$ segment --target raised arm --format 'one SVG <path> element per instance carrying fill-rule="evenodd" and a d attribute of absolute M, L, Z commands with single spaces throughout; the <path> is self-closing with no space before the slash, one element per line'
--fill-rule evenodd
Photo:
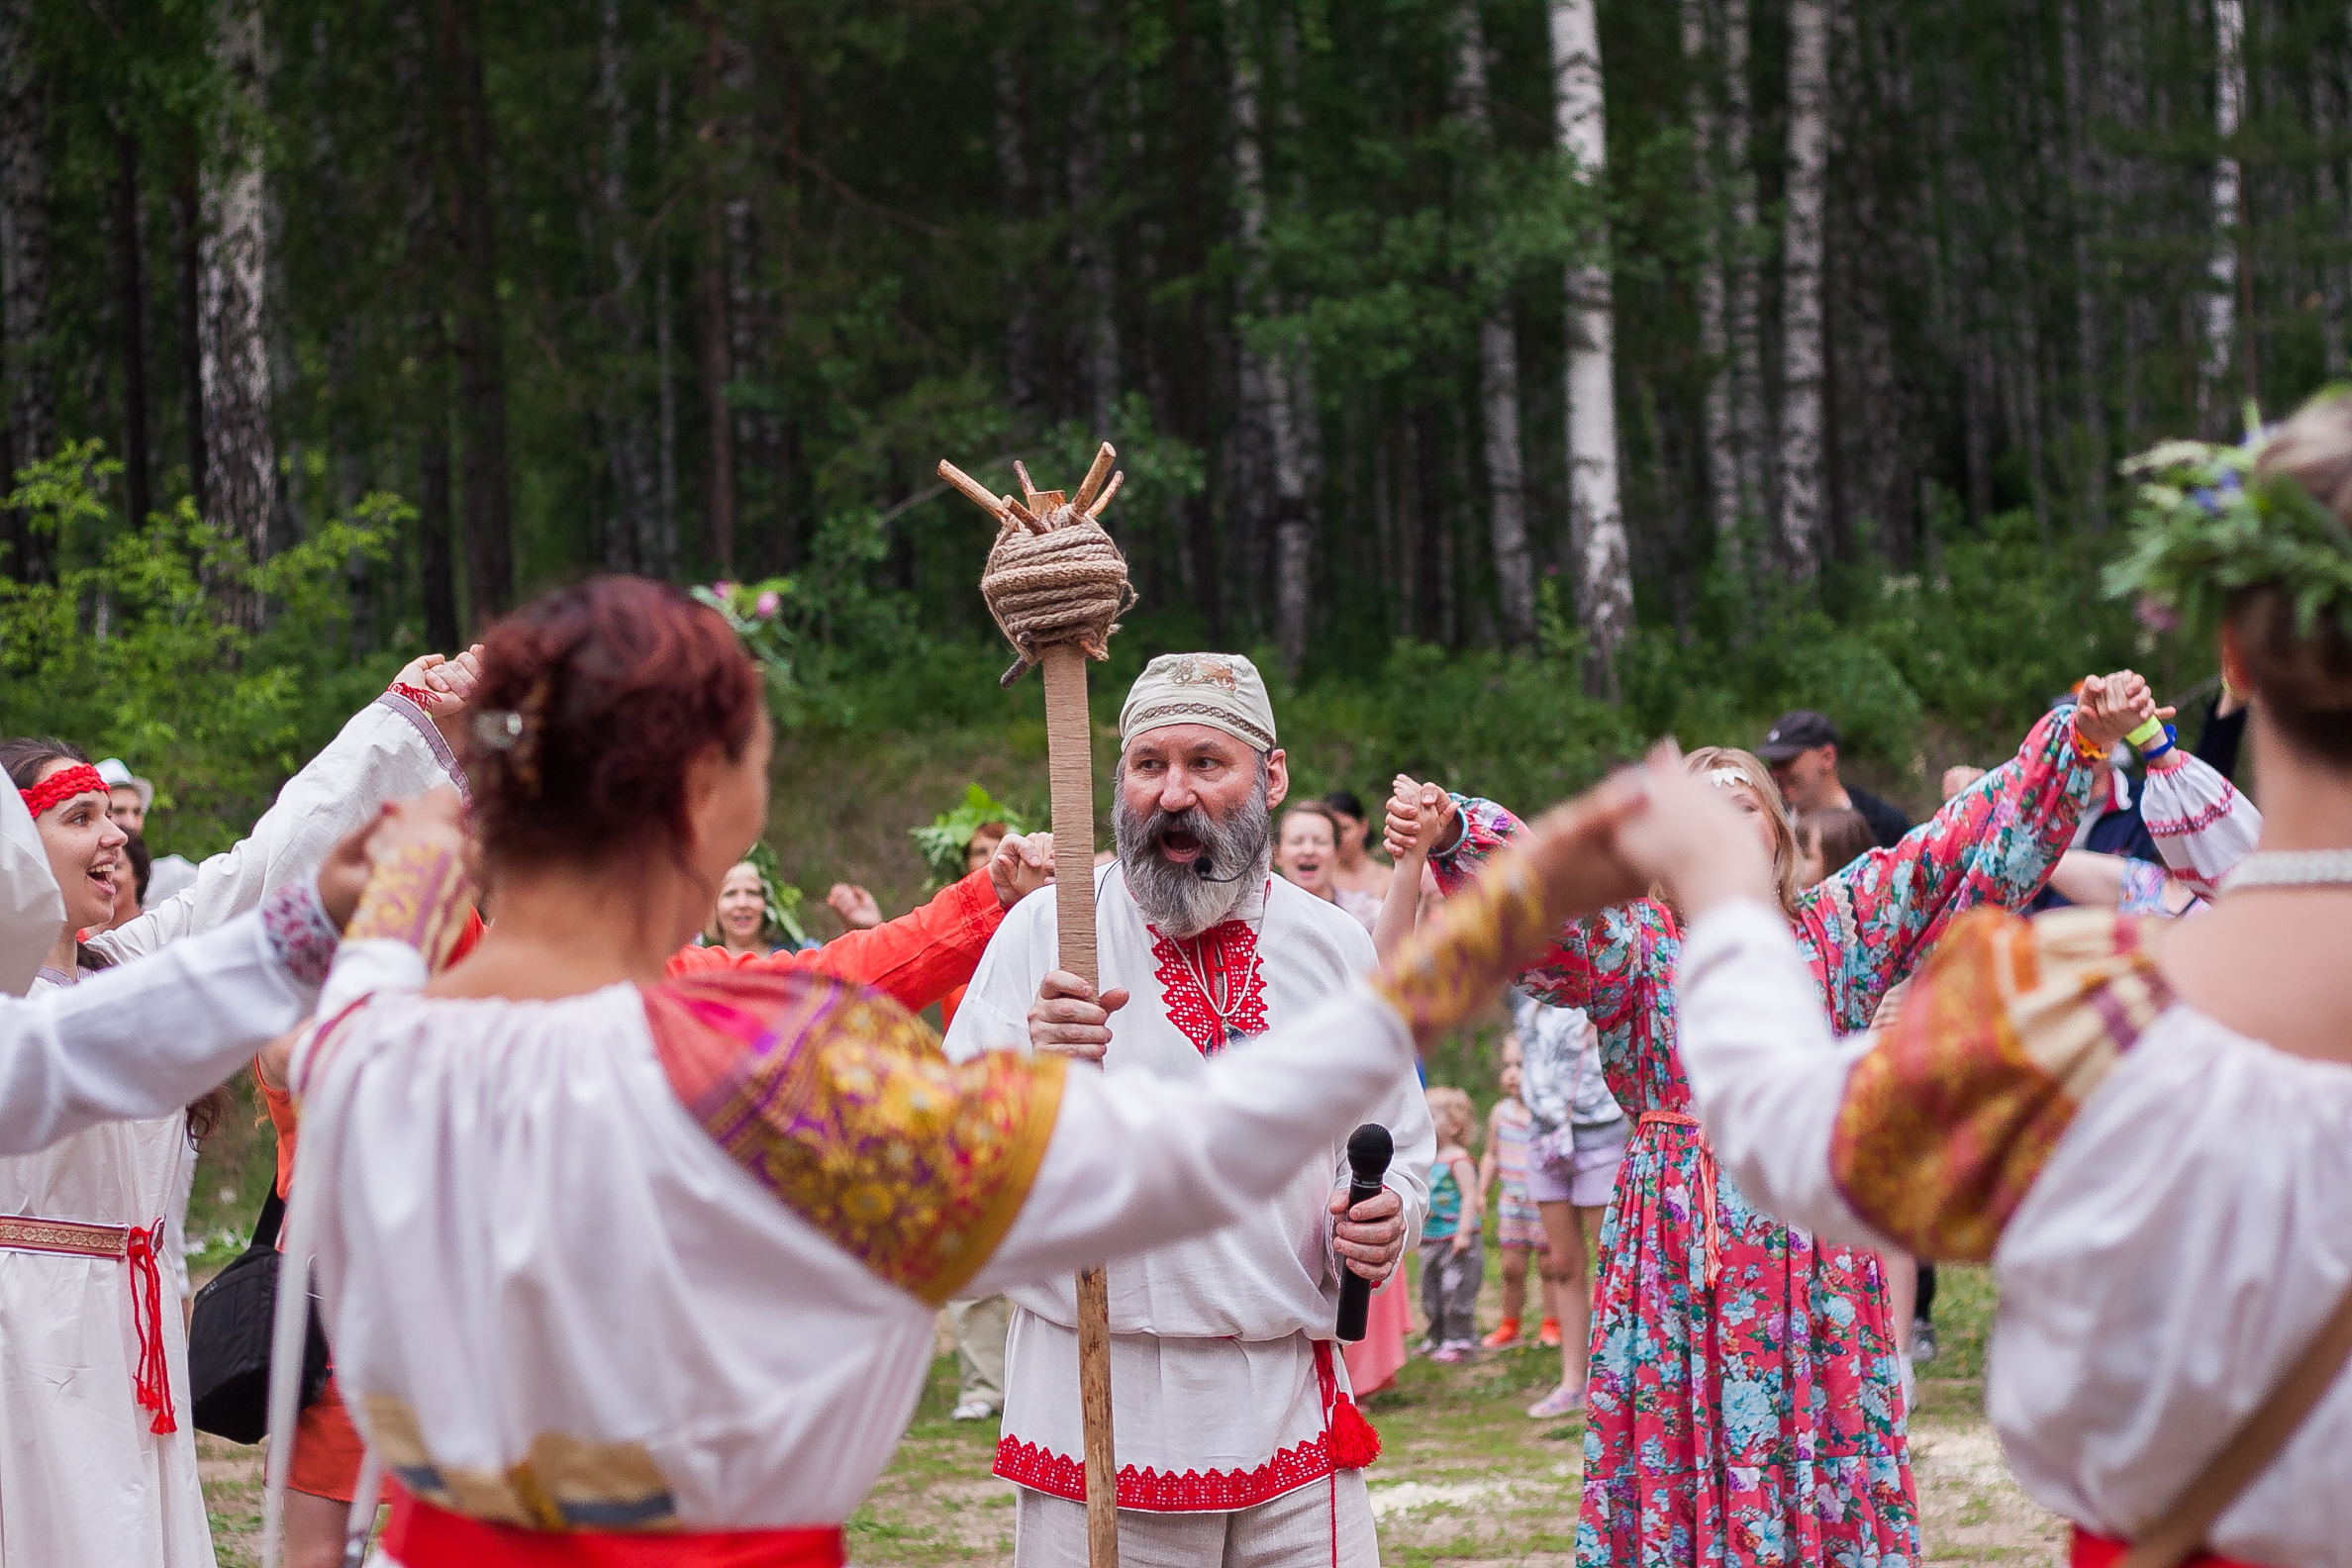
<path fill-rule="evenodd" d="M 2064 911 L 2031 925 L 2004 911 L 1981 909 L 1958 920 L 1880 1030 L 1841 1045 L 1832 1040 L 1807 961 L 1772 904 L 1772 869 L 1747 822 L 1682 770 L 1670 744 L 1652 755 L 1649 808 L 1618 833 L 1617 853 L 1667 884 L 1694 921 L 1677 979 L 1679 1049 L 1715 1156 L 1757 1207 L 1824 1236 L 1934 1257 L 1985 1259 L 2081 1103 L 2165 1004 L 2161 984 L 2136 949 L 2136 924 L 2099 911 Z"/>
<path fill-rule="evenodd" d="M 402 679 L 348 721 L 332 742 L 290 779 L 245 840 L 203 862 L 192 886 L 122 927 L 93 937 L 91 945 L 119 963 L 144 956 L 180 937 L 207 931 L 257 904 L 265 892 L 314 877 L 331 847 L 343 835 L 374 818 L 382 804 L 449 785 L 463 795 L 464 780 L 441 725 L 457 722 L 476 673 L 471 650 L 457 659 L 404 670 Z"/>
<path fill-rule="evenodd" d="M 2108 749 L 2153 705 L 2140 678 L 2124 672 L 2087 684 L 2083 704 L 2045 715 L 2026 735 L 2014 757 L 1958 795 L 1892 848 L 1873 850 L 1805 895 L 1816 912 L 1842 902 L 1850 912 L 1830 924 L 1845 928 L 1855 945 L 1847 954 L 1847 1006 L 1837 1022 L 1850 1029 L 1867 1024 L 1881 995 L 1911 972 L 1955 917 L 1976 906 L 2019 909 L 2037 893 L 2069 845 Z"/>
<path fill-rule="evenodd" d="M 1678 935 L 1672 913 L 1650 899 L 1637 899 L 1567 920 L 1534 960 L 1513 979 L 1523 990 L 1549 1005 L 1583 1008 L 1597 1027 L 1606 1027 L 1639 1006 L 1643 991 L 1669 972 Z M 1475 875 L 1491 856 L 1527 830 L 1510 810 L 1488 800 L 1453 794 L 1438 808 L 1439 824 L 1429 862 L 1439 887 L 1448 896 Z M 1420 787 L 1401 775 L 1388 812 L 1387 841 L 1391 854 L 1400 858 L 1419 847 Z"/>
<path fill-rule="evenodd" d="M 982 955 L 1012 903 L 1052 879 L 1052 835 L 1008 835 L 987 867 L 967 875 L 910 914 L 866 929 L 855 929 L 814 950 L 770 954 L 741 966 L 754 971 L 821 973 L 880 990 L 912 1012 L 921 1011 L 971 980 Z M 673 977 L 728 965 L 717 949 L 688 947 L 672 957 L 667 968 Z"/>

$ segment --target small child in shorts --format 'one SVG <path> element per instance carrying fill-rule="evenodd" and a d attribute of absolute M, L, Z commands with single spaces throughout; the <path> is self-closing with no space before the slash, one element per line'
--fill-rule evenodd
<path fill-rule="evenodd" d="M 1502 1321 L 1481 1342 L 1486 1349 L 1502 1349 L 1519 1342 L 1530 1260 L 1549 1251 L 1537 1207 L 1527 1194 L 1526 1177 L 1530 1114 L 1520 1098 L 1521 1062 L 1519 1039 L 1515 1031 L 1503 1035 L 1502 1097 L 1490 1115 L 1479 1179 L 1482 1196 L 1502 1183 L 1495 1210 L 1502 1281 Z M 1545 1347 L 1558 1347 L 1560 1326 L 1552 1302 L 1550 1281 L 1537 1271 L 1543 1311 L 1536 1342 Z"/>
<path fill-rule="evenodd" d="M 1476 1352 L 1476 1303 L 1483 1280 L 1483 1255 L 1478 1241 L 1483 1199 L 1476 1166 L 1465 1145 L 1475 1129 L 1475 1109 L 1467 1094 L 1457 1088 L 1433 1087 L 1425 1092 L 1438 1145 L 1430 1173 L 1427 1207 L 1420 1248 L 1421 1283 L 1423 1311 L 1429 1324 L 1422 1350 L 1434 1361 L 1452 1365 Z"/>

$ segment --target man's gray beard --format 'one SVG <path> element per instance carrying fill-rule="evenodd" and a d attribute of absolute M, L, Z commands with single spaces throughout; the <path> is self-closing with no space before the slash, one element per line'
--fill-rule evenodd
<path fill-rule="evenodd" d="M 1220 823 L 1198 805 L 1179 815 L 1156 810 L 1143 817 L 1129 811 L 1124 789 L 1117 788 L 1114 817 L 1115 844 L 1128 887 L 1148 919 L 1162 934 L 1189 939 L 1228 917 L 1251 889 L 1263 883 L 1271 858 L 1266 769 L 1261 758 L 1256 786 L 1227 822 Z M 1192 833 L 1202 845 L 1202 858 L 1191 865 L 1166 860 L 1158 847 L 1162 833 L 1177 827 Z M 1217 880 L 1205 880 L 1198 868 L 1205 865 Z"/>

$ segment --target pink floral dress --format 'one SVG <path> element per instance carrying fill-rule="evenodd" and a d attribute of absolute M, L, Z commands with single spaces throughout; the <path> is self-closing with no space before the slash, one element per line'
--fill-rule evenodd
<path fill-rule="evenodd" d="M 1675 1044 L 1673 972 L 1682 937 L 1668 907 L 1646 899 L 1573 923 L 1518 983 L 1549 1004 L 1586 1009 L 1599 1034 L 1610 1089 L 1638 1123 L 1603 1225 L 1576 1559 L 1580 1568 L 1678 1568 L 1682 1565 L 1824 1563 L 1844 1568 L 1910 1568 L 1920 1552 L 1898 1373 L 1877 1255 L 1821 1243 L 1755 1211 L 1707 1150 Z M 2077 751 L 2071 711 L 2044 717 L 2015 755 L 1890 849 L 1877 849 L 1801 896 L 1794 929 L 1840 1033 L 1866 1029 L 1883 994 L 1911 973 L 1956 915 L 1981 903 L 2019 909 L 2037 892 L 2068 843 L 2099 769 Z M 1458 797 L 1468 829 L 1457 849 L 1432 861 L 1448 894 L 1521 825 L 1499 805 Z"/>

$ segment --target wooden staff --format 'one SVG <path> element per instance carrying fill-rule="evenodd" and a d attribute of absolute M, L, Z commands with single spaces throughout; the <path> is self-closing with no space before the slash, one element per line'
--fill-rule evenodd
<path fill-rule="evenodd" d="M 1060 491 L 1035 491 L 1024 466 L 1016 463 L 1025 501 L 1001 498 L 942 460 L 939 475 L 1001 521 L 1002 529 L 981 583 L 991 613 L 1021 655 L 1007 683 L 1034 663 L 1043 669 L 1051 822 L 1055 847 L 1058 964 L 1093 988 L 1099 985 L 1094 886 L 1095 819 L 1086 661 L 1107 656 L 1107 638 L 1133 598 L 1123 559 L 1096 520 L 1118 487 L 1114 448 L 1103 443 L 1073 505 Z M 1079 1368 L 1090 1568 L 1118 1568 L 1118 1535 L 1107 1275 L 1101 1265 L 1081 1269 L 1076 1278 Z"/>

